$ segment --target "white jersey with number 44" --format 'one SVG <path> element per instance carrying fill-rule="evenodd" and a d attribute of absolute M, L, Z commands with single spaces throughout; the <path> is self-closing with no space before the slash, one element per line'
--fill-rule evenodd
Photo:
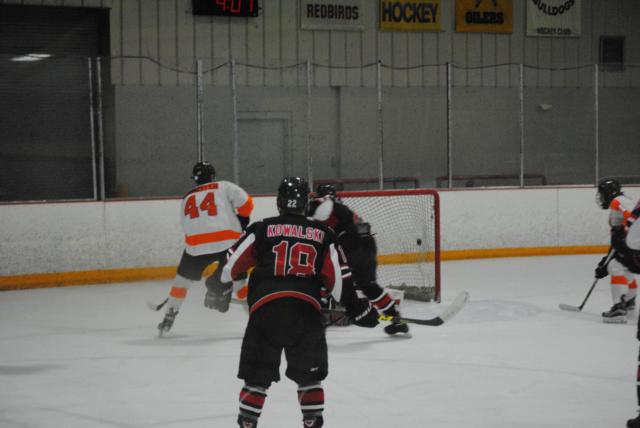
<path fill-rule="evenodd" d="M 233 245 L 240 236 L 242 231 L 241 225 L 237 215 L 249 218 L 253 207 L 252 198 L 241 188 L 236 184 L 226 181 L 217 181 L 201 185 L 193 189 L 183 198 L 181 208 L 181 222 L 185 238 L 185 249 L 188 254 L 195 256 L 221 252 L 226 250 Z"/>

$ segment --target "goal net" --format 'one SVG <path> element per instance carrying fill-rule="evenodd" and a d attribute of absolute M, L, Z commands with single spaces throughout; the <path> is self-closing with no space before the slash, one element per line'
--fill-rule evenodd
<path fill-rule="evenodd" d="M 338 192 L 344 203 L 366 222 L 370 223 L 378 247 L 378 283 L 386 288 L 403 290 L 405 299 L 440 302 L 440 272 L 439 197 L 436 190 L 413 189 L 405 190 Z"/>

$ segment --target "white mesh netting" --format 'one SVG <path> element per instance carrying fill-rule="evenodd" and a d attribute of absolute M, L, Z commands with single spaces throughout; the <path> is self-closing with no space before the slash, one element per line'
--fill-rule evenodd
<path fill-rule="evenodd" d="M 405 298 L 439 301 L 440 294 L 439 285 L 439 225 L 439 209 L 437 192 L 430 190 L 412 190 L 398 191 L 360 192 L 340 192 L 343 202 L 369 223 L 376 239 L 378 250 L 378 283 L 384 287 L 405 289 Z"/>

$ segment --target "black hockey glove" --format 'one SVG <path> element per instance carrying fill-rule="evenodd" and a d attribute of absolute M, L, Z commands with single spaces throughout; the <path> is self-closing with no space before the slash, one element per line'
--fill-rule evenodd
<path fill-rule="evenodd" d="M 370 304 L 367 299 L 358 299 L 358 300 L 352 309 L 349 314 L 354 324 L 361 327 L 372 328 L 379 324 L 377 311 Z"/>
<path fill-rule="evenodd" d="M 240 223 L 241 227 L 243 231 L 246 229 L 250 222 L 250 218 L 239 215 L 237 215 L 237 217 Z"/>
<path fill-rule="evenodd" d="M 604 278 L 609 275 L 608 270 L 608 264 L 607 262 L 608 256 L 604 256 L 598 264 L 598 265 L 595 270 L 595 278 L 600 279 Z"/>
<path fill-rule="evenodd" d="M 595 270 L 595 278 L 600 279 L 607 277 L 609 273 L 608 272 L 607 266 L 598 266 Z"/>
<path fill-rule="evenodd" d="M 227 283 L 220 286 L 213 287 L 207 290 L 205 297 L 204 304 L 206 308 L 215 309 L 223 313 L 228 311 L 232 293 L 232 283 Z"/>

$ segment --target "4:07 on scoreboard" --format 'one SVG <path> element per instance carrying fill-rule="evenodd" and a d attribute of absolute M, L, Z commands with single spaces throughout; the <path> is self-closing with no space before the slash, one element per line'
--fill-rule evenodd
<path fill-rule="evenodd" d="M 257 0 L 192 0 L 192 10 L 194 15 L 228 16 L 249 17 L 254 17 L 258 16 L 259 5 Z"/>

